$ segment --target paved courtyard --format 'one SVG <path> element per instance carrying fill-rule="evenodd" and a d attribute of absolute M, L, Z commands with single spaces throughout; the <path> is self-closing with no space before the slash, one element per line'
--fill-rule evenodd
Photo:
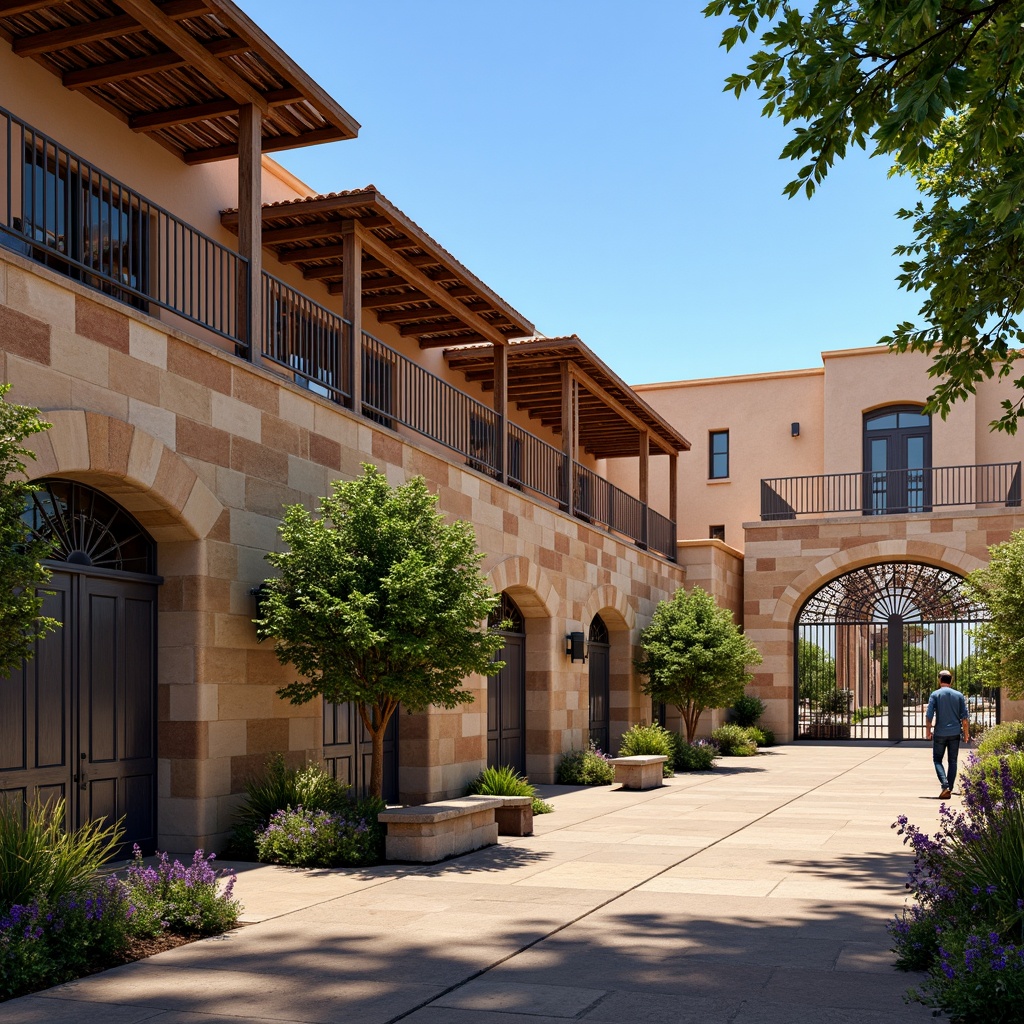
<path fill-rule="evenodd" d="M 437 866 L 306 872 L 265 866 L 241 866 L 237 888 L 248 924 L 239 930 L 0 1006 L 0 1021 L 22 1024 L 236 1024 L 240 1021 L 348 1024 L 563 1024 L 567 1020 L 624 1024 L 751 1024 L 755 1022 L 882 1024 L 931 1019 L 929 1010 L 903 1004 L 902 993 L 918 979 L 892 970 L 884 922 L 903 905 L 908 855 L 890 825 L 899 812 L 926 826 L 938 817 L 937 787 L 926 746 L 799 745 L 776 748 L 753 759 L 728 759 L 713 773 L 679 776 L 653 792 L 543 788 L 558 810 L 536 820 L 536 833 Z"/>

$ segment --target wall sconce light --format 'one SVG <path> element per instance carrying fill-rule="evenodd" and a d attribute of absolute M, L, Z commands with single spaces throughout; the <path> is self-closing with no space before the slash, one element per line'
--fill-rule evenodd
<path fill-rule="evenodd" d="M 800 437 L 800 422 L 791 422 L 791 437 Z"/>
<path fill-rule="evenodd" d="M 566 640 L 567 644 L 565 654 L 570 657 L 572 663 L 577 661 L 586 662 L 586 656 L 584 634 L 583 632 L 573 632 L 566 635 Z"/>

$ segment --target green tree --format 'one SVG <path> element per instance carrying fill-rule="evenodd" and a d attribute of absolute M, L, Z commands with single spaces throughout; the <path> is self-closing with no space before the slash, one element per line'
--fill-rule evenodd
<path fill-rule="evenodd" d="M 689 594 L 680 588 L 671 600 L 659 602 L 649 625 L 641 632 L 640 641 L 644 655 L 634 663 L 638 672 L 648 678 L 641 689 L 656 702 L 674 705 L 683 717 L 688 740 L 694 740 L 699 719 L 704 709 L 729 707 L 744 693 L 744 687 L 752 678 L 745 666 L 761 664 L 761 655 L 734 623 L 730 610 L 719 608 L 713 596 L 695 586 Z"/>
<path fill-rule="evenodd" d="M 824 699 L 836 691 L 836 668 L 834 659 L 824 648 L 804 638 L 798 638 L 798 673 L 800 697 L 808 699 L 816 706 Z"/>
<path fill-rule="evenodd" d="M 989 548 L 990 560 L 988 565 L 969 574 L 964 585 L 964 594 L 987 607 L 991 618 L 981 623 L 971 631 L 975 640 L 976 678 L 987 686 L 1002 686 L 1010 699 L 1024 699 L 1024 529 L 1012 533 L 1009 540 Z"/>
<path fill-rule="evenodd" d="M 317 518 L 299 504 L 288 507 L 279 530 L 287 550 L 265 556 L 281 575 L 264 581 L 257 629 L 259 638 L 273 637 L 280 662 L 293 665 L 301 677 L 277 693 L 297 705 L 322 696 L 332 703 L 353 701 L 372 740 L 371 794 L 382 793 L 384 731 L 400 703 L 413 712 L 431 705 L 450 708 L 474 699 L 461 685 L 470 673 L 495 674 L 504 663 L 491 661 L 504 642 L 500 636 L 479 627 L 498 601 L 481 573 L 472 525 L 462 521 L 446 522 L 421 476 L 393 489 L 375 467 L 365 464 L 362 476 L 351 482 L 333 482 L 331 494 L 320 499 Z"/>
<path fill-rule="evenodd" d="M 38 591 L 49 581 L 49 572 L 41 563 L 52 551 L 52 540 L 34 536 L 23 517 L 26 501 L 35 488 L 25 477 L 25 459 L 35 459 L 35 454 L 21 443 L 29 436 L 46 430 L 50 425 L 42 420 L 38 409 L 6 402 L 5 397 L 11 385 L 3 382 L 0 386 L 0 580 L 4 581 L 0 594 L 0 678 L 5 676 L 34 654 L 35 642 L 61 623 L 41 615 L 43 600 Z"/>
<path fill-rule="evenodd" d="M 919 325 L 903 322 L 884 341 L 897 351 L 917 350 L 931 354 L 934 385 L 928 408 L 945 416 L 953 402 L 971 395 L 982 378 L 1012 376 L 1024 337 L 1018 318 L 1024 309 L 1024 148 L 1020 128 L 1024 102 L 1024 0 L 920 0 L 896 4 L 880 0 L 819 0 L 798 6 L 784 0 L 711 0 L 703 13 L 730 19 L 721 41 L 727 49 L 755 40 L 759 44 L 744 73 L 729 75 L 725 87 L 738 95 L 753 89 L 763 102 L 763 113 L 794 127 L 781 156 L 801 163 L 785 194 L 812 193 L 852 146 L 891 158 L 894 172 L 914 175 L 923 198 L 913 209 L 900 210 L 898 216 L 913 223 L 913 241 L 896 249 L 906 259 L 897 280 L 905 291 L 923 294 Z M 991 426 L 1015 433 L 1024 396 L 1004 401 L 1002 415 Z M 1024 389 L 1024 376 L 1017 376 L 1013 386 Z"/>

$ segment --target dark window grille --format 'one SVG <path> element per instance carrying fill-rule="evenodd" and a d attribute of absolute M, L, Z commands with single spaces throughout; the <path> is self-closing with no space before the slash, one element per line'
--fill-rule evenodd
<path fill-rule="evenodd" d="M 729 477 L 729 430 L 722 431 L 710 431 L 709 436 L 709 464 L 708 475 L 710 479 L 723 479 Z"/>

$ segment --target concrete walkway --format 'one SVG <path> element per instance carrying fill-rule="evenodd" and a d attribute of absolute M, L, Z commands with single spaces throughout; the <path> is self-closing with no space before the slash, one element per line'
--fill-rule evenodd
<path fill-rule="evenodd" d="M 236 892 L 245 904 L 248 927 L 0 1006 L 0 1021 L 21 1024 L 223 1024 L 294 1021 L 351 1024 L 563 1024 L 567 1020 L 628 1024 L 758 1022 L 880 1024 L 932 1019 L 925 1008 L 905 1005 L 901 994 L 919 979 L 892 970 L 885 923 L 903 904 L 908 855 L 890 826 L 899 812 L 927 827 L 938 817 L 937 786 L 925 746 L 799 745 L 778 748 L 752 759 L 727 759 L 712 773 L 678 776 L 661 789 L 638 793 L 608 788 L 576 790 L 546 787 L 557 813 L 536 819 L 536 834 L 432 867 L 309 872 L 262 866 L 241 866 Z"/>

